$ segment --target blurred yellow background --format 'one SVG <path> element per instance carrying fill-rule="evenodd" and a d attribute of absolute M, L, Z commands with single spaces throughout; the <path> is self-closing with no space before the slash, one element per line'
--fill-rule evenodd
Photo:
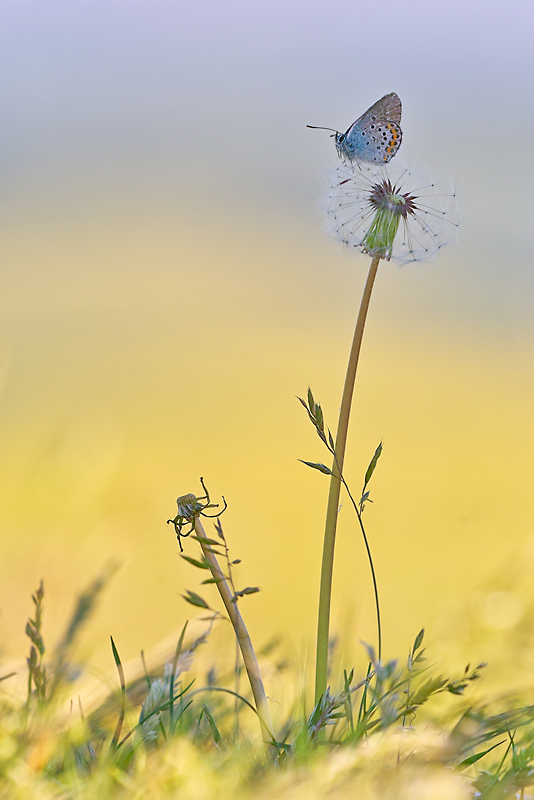
<path fill-rule="evenodd" d="M 327 480 L 296 459 L 326 461 L 327 456 L 295 397 L 311 386 L 333 430 L 358 306 L 368 264 L 364 256 L 347 257 L 323 235 L 316 205 L 324 171 L 337 157 L 327 132 L 306 130 L 306 123 L 344 129 L 383 93 L 396 90 L 404 102 L 402 158 L 453 176 L 463 212 L 459 244 L 443 250 L 437 265 L 414 270 L 381 264 L 366 330 L 349 439 L 346 475 L 356 494 L 378 442 L 385 442 L 365 514 L 381 590 L 386 656 L 404 653 L 423 624 L 438 651 L 448 615 L 477 596 L 482 627 L 505 629 L 520 623 L 530 598 L 528 579 L 521 598 L 502 576 L 515 557 L 524 563 L 534 535 L 533 306 L 528 132 L 533 122 L 528 7 L 522 3 L 429 3 L 273 2 L 48 2 L 5 2 L 0 13 L 4 121 L 0 137 L 2 290 L 1 294 L 0 619 L 3 659 L 21 659 L 27 649 L 23 627 L 32 610 L 30 595 L 43 576 L 46 590 L 45 636 L 53 643 L 64 626 L 74 597 L 111 559 L 121 564 L 83 641 L 94 663 L 112 667 L 108 636 L 112 634 L 125 661 L 167 636 L 194 612 L 180 597 L 186 588 L 199 591 L 200 574 L 183 562 L 167 519 L 175 515 L 177 495 L 199 491 L 202 474 L 215 501 L 223 494 L 230 505 L 222 520 L 234 556 L 242 559 L 236 580 L 263 590 L 242 604 L 252 635 L 259 643 L 280 632 L 312 661 Z M 333 623 L 371 642 L 375 631 L 369 570 L 354 517 L 346 501 L 341 512 L 334 586 Z M 500 575 L 499 595 L 486 589 Z M 485 659 L 481 643 L 469 657 Z"/>

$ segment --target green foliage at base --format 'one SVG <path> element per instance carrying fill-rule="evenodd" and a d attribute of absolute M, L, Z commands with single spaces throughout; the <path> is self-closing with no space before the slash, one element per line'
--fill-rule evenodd
<path fill-rule="evenodd" d="M 183 629 L 173 657 L 166 663 L 126 680 L 118 649 L 112 640 L 112 655 L 117 671 L 117 689 L 86 709 L 77 698 L 80 667 L 75 658 L 73 644 L 81 625 L 87 620 L 105 580 L 99 579 L 79 598 L 65 637 L 47 660 L 43 624 L 44 585 L 33 596 L 35 612 L 26 629 L 31 641 L 25 699 L 18 697 L 10 684 L 24 677 L 13 673 L 2 676 L 0 703 L 0 799 L 12 800 L 107 800 L 113 798 L 216 800 L 220 798 L 309 800 L 353 797 L 369 800 L 428 798 L 450 800 L 478 797 L 488 800 L 526 797 L 534 784 L 534 707 L 494 703 L 479 707 L 469 702 L 470 685 L 481 677 L 482 663 L 452 678 L 442 675 L 427 660 L 421 630 L 404 661 L 380 662 L 371 646 L 366 646 L 367 668 L 344 670 L 315 708 L 307 708 L 305 697 L 296 698 L 291 708 L 279 708 L 276 740 L 262 743 L 253 724 L 255 711 L 250 697 L 235 690 L 236 672 L 216 678 L 211 670 L 205 683 L 192 673 L 196 649 L 208 641 L 210 630 L 188 643 Z M 438 703 L 438 714 L 431 709 L 438 694 L 449 701 Z"/>

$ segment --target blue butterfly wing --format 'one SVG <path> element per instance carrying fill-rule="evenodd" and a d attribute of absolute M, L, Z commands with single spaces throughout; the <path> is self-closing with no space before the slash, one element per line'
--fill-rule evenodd
<path fill-rule="evenodd" d="M 360 123 L 364 125 L 373 119 L 388 120 L 400 124 L 402 111 L 402 104 L 400 99 L 396 93 L 392 92 L 384 96 L 369 108 L 353 125 Z"/>
<path fill-rule="evenodd" d="M 402 107 L 400 99 L 396 93 L 390 93 L 379 100 L 351 125 L 344 136 L 344 141 L 338 145 L 339 156 L 352 160 L 358 160 L 381 164 L 388 163 L 398 150 L 402 140 L 402 132 L 400 126 Z"/>

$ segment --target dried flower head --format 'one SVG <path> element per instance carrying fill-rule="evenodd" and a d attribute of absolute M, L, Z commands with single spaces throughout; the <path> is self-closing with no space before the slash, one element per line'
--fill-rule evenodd
<path fill-rule="evenodd" d="M 336 239 L 367 254 L 396 262 L 402 265 L 415 262 L 434 261 L 440 248 L 455 238 L 458 225 L 458 214 L 455 194 L 447 183 L 440 185 L 428 179 L 422 170 L 412 171 L 404 166 L 390 165 L 381 168 L 371 164 L 343 164 L 336 165 L 329 175 L 329 187 L 325 197 L 326 229 Z"/>
<path fill-rule="evenodd" d="M 224 506 L 221 511 L 214 514 L 206 514 L 205 510 L 211 508 L 218 508 L 220 504 L 215 504 L 211 503 L 209 493 L 201 476 L 200 481 L 205 493 L 203 496 L 198 497 L 191 493 L 178 497 L 177 502 L 178 513 L 175 518 L 167 520 L 167 524 L 173 523 L 181 551 L 183 550 L 181 539 L 187 537 L 194 531 L 196 519 L 201 516 L 212 518 L 219 517 L 228 507 L 223 495 Z M 191 527 L 184 533 L 184 528 L 187 524 Z"/>

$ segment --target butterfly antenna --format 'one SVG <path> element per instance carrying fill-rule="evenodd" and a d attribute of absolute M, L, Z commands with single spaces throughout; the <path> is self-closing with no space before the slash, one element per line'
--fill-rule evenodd
<path fill-rule="evenodd" d="M 329 130 L 333 131 L 335 133 L 333 134 L 337 134 L 339 132 L 335 129 L 333 129 L 324 127 L 307 125 L 308 128 L 316 129 Z"/>

